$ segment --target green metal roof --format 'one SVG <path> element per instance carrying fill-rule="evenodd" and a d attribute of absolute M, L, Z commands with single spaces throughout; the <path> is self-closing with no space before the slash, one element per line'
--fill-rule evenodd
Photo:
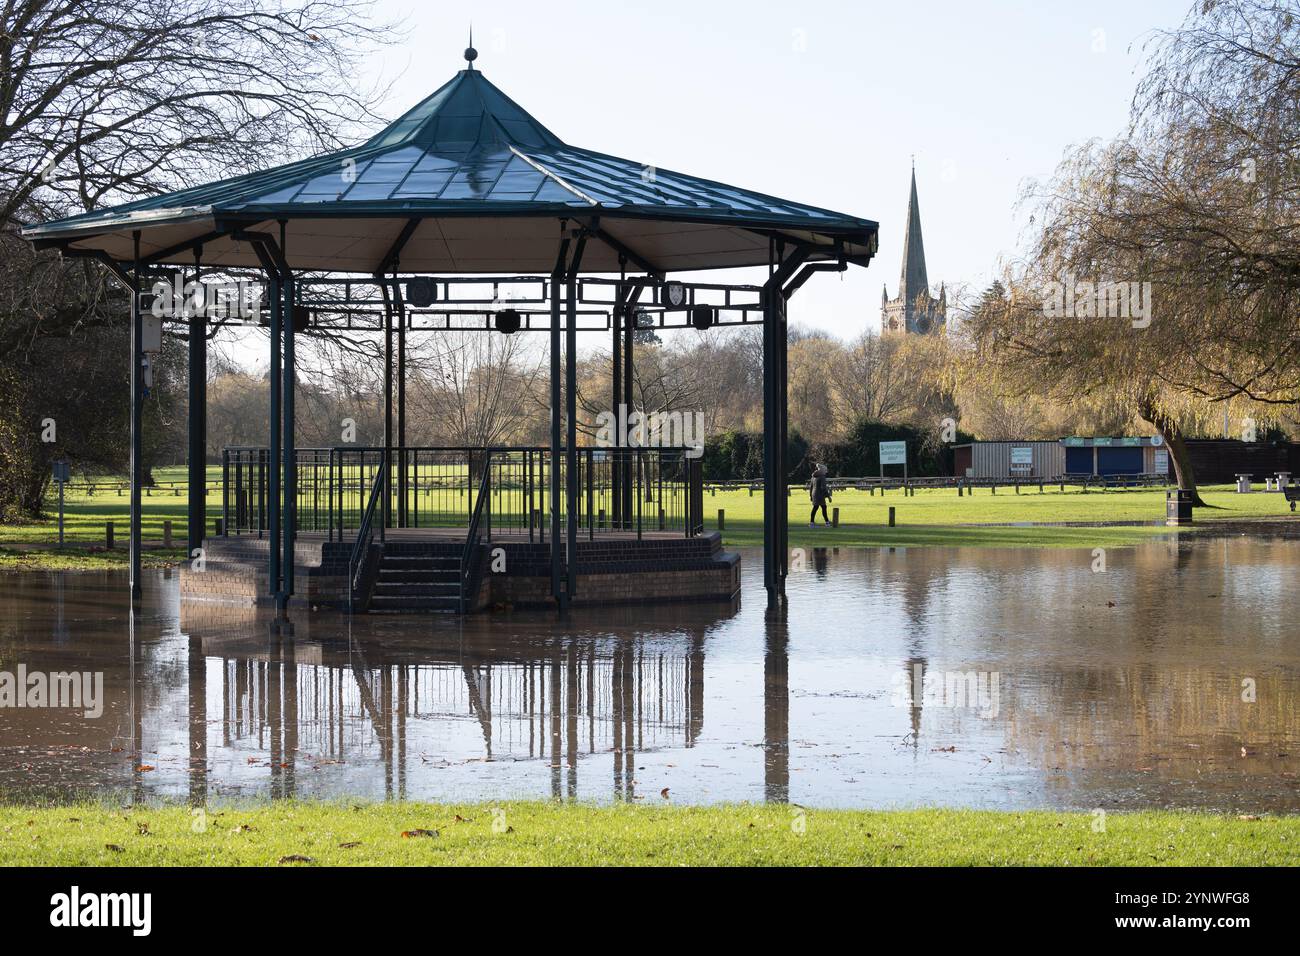
<path fill-rule="evenodd" d="M 288 220 L 287 259 L 296 268 L 372 273 L 408 227 L 400 257 L 402 271 L 479 272 L 549 269 L 554 261 L 559 218 L 599 227 L 610 242 L 590 246 L 583 271 L 616 271 L 620 251 L 632 257 L 631 269 L 644 265 L 666 271 L 766 264 L 769 237 L 776 236 L 818 247 L 814 258 L 830 258 L 837 243 L 848 260 L 865 264 L 876 250 L 877 223 L 565 144 L 478 72 L 467 68 L 373 138 L 356 147 L 267 170 L 23 229 L 23 236 L 74 252 L 95 250 L 125 261 L 131 259 L 131 232 L 141 230 L 143 255 L 161 262 L 190 262 L 185 243 L 204 238 L 204 261 L 214 265 L 257 265 L 251 248 L 222 234 L 233 228 L 264 228 Z"/>

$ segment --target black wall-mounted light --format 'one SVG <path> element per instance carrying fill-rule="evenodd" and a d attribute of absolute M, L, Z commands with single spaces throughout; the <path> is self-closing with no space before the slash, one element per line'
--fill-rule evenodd
<path fill-rule="evenodd" d="M 667 281 L 662 288 L 662 304 L 668 308 L 680 308 L 684 306 L 687 300 L 687 294 L 685 286 L 679 281 Z"/>
<path fill-rule="evenodd" d="M 305 306 L 299 305 L 293 306 L 293 328 L 295 332 L 302 332 L 307 330 L 311 326 L 312 310 Z"/>
<path fill-rule="evenodd" d="M 433 280 L 426 277 L 414 277 L 406 281 L 406 297 L 409 304 L 418 308 L 424 308 L 429 306 L 437 299 L 437 287 Z"/>
<path fill-rule="evenodd" d="M 690 308 L 690 319 L 692 326 L 698 330 L 702 331 L 706 330 L 714 325 L 716 320 L 716 311 L 713 306 L 703 305 L 697 305 Z"/>
<path fill-rule="evenodd" d="M 518 311 L 511 309 L 505 309 L 494 314 L 494 326 L 496 330 L 504 334 L 513 334 L 521 329 L 521 316 Z"/>

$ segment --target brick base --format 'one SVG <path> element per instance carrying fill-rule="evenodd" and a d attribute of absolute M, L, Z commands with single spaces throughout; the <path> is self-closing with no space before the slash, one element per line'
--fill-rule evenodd
<path fill-rule="evenodd" d="M 731 600 L 740 589 L 740 555 L 721 551 L 720 534 L 713 532 L 692 539 L 600 540 L 578 542 L 578 582 L 574 605 L 660 603 L 682 601 Z M 205 541 L 205 568 L 197 572 L 189 562 L 180 568 L 181 600 L 249 607 L 271 603 L 267 585 L 268 538 L 218 538 Z M 475 610 L 505 606 L 533 606 L 550 604 L 550 544 L 485 542 L 484 575 L 473 605 Z M 296 545 L 294 606 L 348 608 L 347 574 L 351 543 L 315 541 Z M 493 551 L 504 549 L 505 570 L 493 572 Z M 422 545 L 410 541 L 389 545 L 415 554 Z"/>

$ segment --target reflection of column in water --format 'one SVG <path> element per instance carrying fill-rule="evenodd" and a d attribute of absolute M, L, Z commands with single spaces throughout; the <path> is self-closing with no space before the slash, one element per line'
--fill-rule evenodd
<path fill-rule="evenodd" d="M 596 737 L 595 732 L 597 703 L 596 692 L 596 651 L 593 643 L 587 647 L 587 690 L 588 712 L 588 752 L 592 754 L 596 753 Z"/>
<path fill-rule="evenodd" d="M 136 624 L 136 606 L 133 601 L 128 613 L 129 661 L 129 722 L 131 729 L 131 750 L 133 762 L 133 788 L 136 802 L 143 801 L 145 792 L 143 776 L 143 725 L 144 707 L 142 683 L 139 679 L 140 669 L 139 665 L 140 647 Z"/>
<path fill-rule="evenodd" d="M 222 748 L 229 747 L 231 740 L 231 693 L 230 678 L 231 662 L 223 657 L 221 661 L 222 687 Z"/>
<path fill-rule="evenodd" d="M 555 653 L 550 663 L 551 670 L 550 713 L 552 789 L 552 796 L 556 799 L 561 799 L 561 749 L 562 745 L 561 732 L 561 675 L 559 649 L 557 644 Z"/>
<path fill-rule="evenodd" d="M 386 799 L 392 800 L 394 795 L 394 750 L 392 736 L 392 727 L 393 691 L 390 667 L 381 665 L 379 669 L 380 681 L 380 718 L 383 728 L 381 739 L 384 767 L 385 791 Z"/>
<path fill-rule="evenodd" d="M 685 662 L 685 699 L 687 703 L 686 734 L 686 745 L 692 748 L 702 733 L 704 722 L 704 636 L 701 631 L 691 634 L 691 647 Z"/>
<path fill-rule="evenodd" d="M 785 803 L 789 801 L 789 733 L 788 628 L 785 603 L 767 609 L 764 666 L 764 774 L 765 798 L 768 802 Z"/>
<path fill-rule="evenodd" d="M 567 664 L 566 726 L 568 742 L 568 798 L 572 800 L 577 798 L 577 761 L 578 739 L 578 720 L 580 701 L 579 669 L 575 642 L 570 641 L 566 650 Z"/>
<path fill-rule="evenodd" d="M 399 665 L 398 670 L 397 734 L 397 753 L 398 799 L 402 800 L 406 799 L 406 721 L 408 702 L 408 671 L 406 665 Z"/>
<path fill-rule="evenodd" d="M 283 636 L 281 654 L 283 660 L 282 683 L 283 702 L 282 706 L 284 743 L 283 748 L 284 779 L 283 790 L 286 799 L 296 796 L 296 761 L 299 745 L 299 721 L 298 672 L 296 660 L 296 647 L 292 636 Z"/>
<path fill-rule="evenodd" d="M 277 657 L 279 649 L 273 649 L 265 666 L 265 695 L 266 721 L 269 732 L 271 786 L 271 798 L 275 799 L 283 797 L 282 767 L 283 759 L 282 744 L 282 716 L 281 665 Z"/>
<path fill-rule="evenodd" d="M 625 757 L 624 762 L 624 792 L 629 800 L 635 799 L 635 753 L 638 748 L 633 742 L 633 727 L 636 718 L 634 704 L 635 681 L 633 647 L 623 647 L 622 663 L 623 673 L 621 685 L 622 693 L 622 711 L 624 722 Z"/>
<path fill-rule="evenodd" d="M 204 806 L 207 796 L 207 729 L 206 660 L 203 654 L 201 638 L 191 635 L 188 641 L 187 673 L 188 681 L 188 710 L 189 744 L 188 766 L 189 780 L 189 802 L 191 806 Z"/>
<path fill-rule="evenodd" d="M 626 798 L 622 785 L 622 767 L 624 756 L 623 745 L 622 696 L 621 641 L 613 650 L 610 675 L 611 732 L 612 736 L 613 771 L 614 799 Z"/>
<path fill-rule="evenodd" d="M 910 713 L 911 739 L 915 757 L 919 752 L 919 742 L 923 716 L 924 702 L 924 684 L 928 661 L 927 657 L 919 656 L 919 648 L 916 656 L 912 656 L 905 661 L 905 675 L 910 703 Z"/>

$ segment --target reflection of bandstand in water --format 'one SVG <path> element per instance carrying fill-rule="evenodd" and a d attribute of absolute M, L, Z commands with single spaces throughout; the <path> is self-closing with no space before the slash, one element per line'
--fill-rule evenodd
<path fill-rule="evenodd" d="M 694 745 L 703 728 L 704 636 L 702 630 L 667 638 L 556 638 L 511 642 L 508 651 L 421 651 L 418 656 L 355 641 L 303 643 L 290 641 L 244 650 L 215 638 L 195 649 L 213 663 L 190 671 L 204 686 L 191 688 L 191 700 L 220 697 L 221 747 L 268 764 L 274 797 L 294 795 L 303 766 L 369 760 L 381 762 L 386 796 L 404 797 L 411 761 L 445 766 L 476 761 L 547 760 L 551 769 L 553 797 L 576 797 L 578 761 L 596 754 L 612 753 L 615 797 L 632 797 L 636 753 Z M 205 704 L 209 721 L 191 724 L 194 733 L 216 716 Z"/>

